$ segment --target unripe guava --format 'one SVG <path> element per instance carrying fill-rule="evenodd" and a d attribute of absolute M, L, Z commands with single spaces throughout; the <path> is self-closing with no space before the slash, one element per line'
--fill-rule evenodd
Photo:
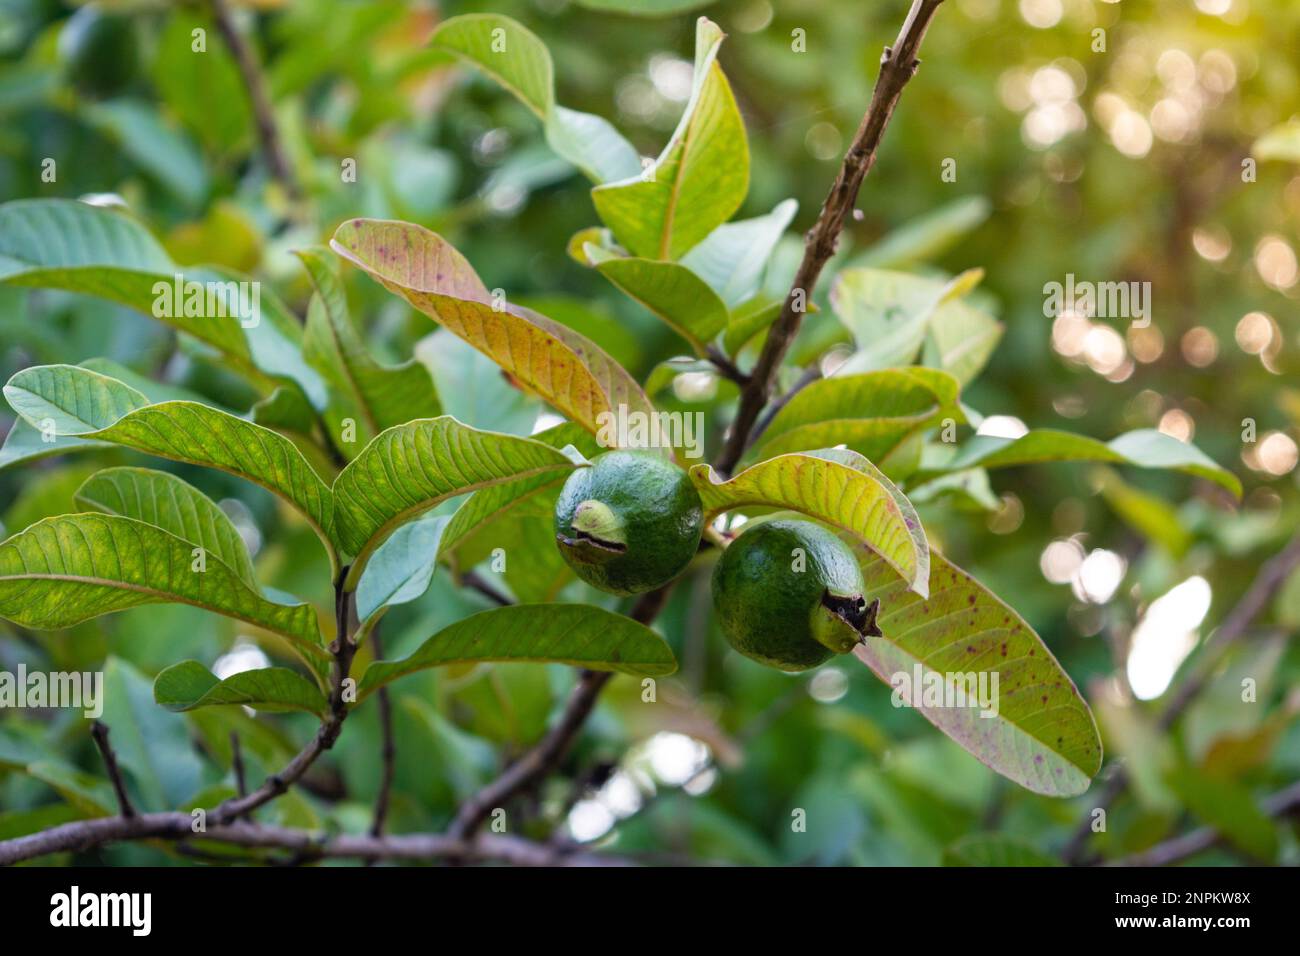
<path fill-rule="evenodd" d="M 732 647 L 752 659 L 786 671 L 803 671 L 820 665 L 837 653 L 847 653 L 868 636 L 879 636 L 875 623 L 879 600 L 866 604 L 861 570 L 850 548 L 835 535 L 818 524 L 801 520 L 773 520 L 749 527 L 726 548 L 714 571 L 711 589 L 720 626 Z"/>
<path fill-rule="evenodd" d="M 642 593 L 657 588 L 680 574 L 698 550 L 703 528 L 703 509 L 699 495 L 683 470 L 654 452 L 623 450 L 598 455 L 589 467 L 578 468 L 567 480 L 556 503 L 555 516 L 556 542 L 565 560 L 582 580 L 604 591 L 621 595 Z"/>

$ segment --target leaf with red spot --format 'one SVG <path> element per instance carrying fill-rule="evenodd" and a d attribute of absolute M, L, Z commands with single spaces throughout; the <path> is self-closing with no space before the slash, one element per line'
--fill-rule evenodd
<path fill-rule="evenodd" d="M 1101 765 L 1101 745 L 1093 715 L 1067 673 L 1024 619 L 971 576 L 931 550 L 929 597 L 918 596 L 884 560 L 860 543 L 853 543 L 866 583 L 865 598 L 882 602 L 877 623 L 884 636 L 869 638 L 853 653 L 893 688 L 896 706 L 913 706 L 935 726 L 993 770 L 1034 792 L 1051 796 L 1072 796 L 1085 792 Z"/>

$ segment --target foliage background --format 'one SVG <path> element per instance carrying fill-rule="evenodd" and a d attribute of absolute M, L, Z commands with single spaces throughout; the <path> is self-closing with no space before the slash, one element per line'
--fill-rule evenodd
<path fill-rule="evenodd" d="M 1195 575 L 1207 581 L 1213 601 L 1195 632 L 1201 644 L 1298 523 L 1294 439 L 1300 435 L 1296 249 L 1300 175 L 1291 161 L 1260 161 L 1257 182 L 1242 183 L 1240 164 L 1257 138 L 1300 112 L 1300 8 L 1286 1 L 950 0 L 941 11 L 848 230 L 840 264 L 883 256 L 881 241 L 914 230 L 900 264 L 921 271 L 985 268 L 984 293 L 1007 327 L 1004 342 L 965 400 L 982 411 L 1107 438 L 1137 426 L 1184 432 L 1247 484 L 1242 506 L 1182 476 L 1055 465 L 995 472 L 996 512 L 935 504 L 922 510 L 933 540 L 1029 619 L 1095 707 L 1109 755 L 1125 757 L 1139 780 L 1093 845 L 1111 857 L 1141 850 L 1197 821 L 1226 827 L 1234 842 L 1200 862 L 1300 861 L 1295 832 L 1259 821 L 1256 799 L 1300 775 L 1299 578 L 1294 578 L 1172 734 L 1152 733 L 1153 702 L 1135 701 L 1129 685 L 1130 636 L 1154 599 Z M 562 2 L 257 4 L 239 15 L 254 34 L 294 170 L 309 196 L 310 215 L 289 217 L 290 201 L 259 160 L 249 103 L 215 31 L 206 57 L 171 57 L 163 38 L 209 24 L 202 6 L 122 2 L 138 41 L 138 67 L 111 97 L 72 84 L 57 50 L 71 8 L 44 0 L 0 2 L 0 198 L 119 193 L 180 262 L 221 262 L 261 277 L 301 310 L 310 288 L 290 249 L 325 240 L 345 216 L 398 217 L 429 226 L 458 246 L 486 280 L 595 338 L 639 377 L 680 350 L 670 332 L 564 253 L 570 235 L 594 221 L 587 182 L 549 152 L 532 115 L 499 88 L 423 45 L 441 17 L 480 9 L 515 16 L 552 49 L 560 103 L 610 117 L 645 155 L 657 153 L 681 110 L 695 11 L 645 20 Z M 835 665 L 789 678 L 730 654 L 708 615 L 708 566 L 679 586 L 660 624 L 683 667 L 661 690 L 664 707 L 642 708 L 633 680 L 615 680 L 562 778 L 543 793 L 540 818 L 564 815 L 582 838 L 611 830 L 620 851 L 746 863 L 934 864 L 965 859 L 960 839 L 995 829 L 1042 854 L 1054 853 L 1091 802 L 1042 799 L 997 780 L 856 666 Z M 748 122 L 753 180 L 742 216 L 760 215 L 789 195 L 800 201 L 796 230 L 810 224 L 868 100 L 878 55 L 902 21 L 904 2 L 723 0 L 703 10 L 731 35 L 720 56 Z M 231 623 L 183 606 L 135 610 L 38 639 L 0 625 L 0 667 L 98 669 L 145 696 L 128 714 L 150 740 L 163 793 L 189 795 L 226 779 L 231 729 L 244 739 L 252 780 L 282 764 L 311 725 L 223 708 L 175 717 L 152 707 L 145 679 L 176 659 L 259 655 Z M 537 738 L 572 679 L 563 667 L 499 666 L 416 677 L 394 687 L 400 749 L 393 829 L 435 828 L 507 757 Z M 162 325 L 97 299 L 0 287 L 0 371 L 104 356 L 241 410 L 257 398 L 240 379 L 178 347 Z M 427 357 L 447 410 L 473 426 L 528 434 L 542 409 L 444 334 L 371 282 L 351 275 L 349 292 L 377 355 Z M 45 778 L 0 773 L 0 837 L 83 811 L 106 784 L 69 775 L 99 768 L 79 715 L 0 716 L 0 732 L 50 749 Z M 184 466 L 177 472 L 221 501 L 247 531 L 263 581 L 329 606 L 328 576 L 311 533 L 257 488 Z M 315 793 L 296 792 L 267 810 L 267 820 L 364 828 L 379 774 L 374 708 L 355 713 Z M 1065 277 L 1152 281 L 1155 333 L 1094 334 L 1087 352 L 1042 314 L 1043 284 Z M 115 451 L 0 472 L 0 518 L 9 532 L 68 508 L 72 491 Z M 486 603 L 441 572 L 428 595 L 388 616 L 390 657 Z M 1068 539 L 1057 558 L 1103 550 L 1119 557 L 1123 580 L 1106 587 L 1104 554 L 1070 584 L 1044 577 L 1044 548 Z M 723 383 L 712 399 L 672 404 L 711 413 L 713 448 L 734 390 Z M 168 862 L 164 851 L 131 846 L 96 852 L 110 863 Z M 800 344 L 811 356 L 838 331 L 829 312 L 810 322 Z M 1178 634 L 1158 634 L 1155 673 L 1178 664 Z M 799 258 L 793 229 L 771 280 L 777 289 Z M 1243 706 L 1236 692 L 1243 674 L 1258 680 L 1259 702 Z M 809 833 L 791 833 L 793 807 L 808 809 Z M 43 158 L 58 158 L 58 182 L 40 181 Z M 339 180 L 343 157 L 357 159 L 357 183 Z M 806 30 L 807 53 L 790 51 L 793 29 Z M 1243 444 L 1243 419 L 1255 420 L 1260 441 Z M 1093 28 L 1106 28 L 1107 52 L 1093 53 Z M 948 157 L 957 159 L 956 183 L 938 175 Z M 573 584 L 564 598 L 602 600 Z"/>

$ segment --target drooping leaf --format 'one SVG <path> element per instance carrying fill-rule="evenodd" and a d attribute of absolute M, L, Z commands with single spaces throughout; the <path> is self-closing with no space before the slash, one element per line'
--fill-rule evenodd
<path fill-rule="evenodd" d="M 621 406 L 648 414 L 654 411 L 636 381 L 593 342 L 544 316 L 493 298 L 467 261 L 437 234 L 412 224 L 352 219 L 339 226 L 330 246 L 393 292 L 492 359 L 519 382 L 569 418 L 596 433 L 600 415 Z"/>
<path fill-rule="evenodd" d="M 923 360 L 926 365 L 946 371 L 956 378 L 963 386 L 969 384 L 987 364 L 1003 334 L 1003 325 L 987 313 L 964 302 L 956 301 L 939 306 L 931 317 L 923 352 Z"/>
<path fill-rule="evenodd" d="M 830 447 L 843 444 L 888 470 L 891 455 L 908 439 L 950 417 L 956 424 L 966 421 L 958 403 L 959 384 L 952 376 L 937 370 L 914 367 L 832 377 L 816 381 L 797 392 L 773 419 L 748 457 L 758 459 L 793 451 Z"/>
<path fill-rule="evenodd" d="M 35 426 L 45 419 L 55 421 L 58 432 L 109 442 L 168 459 L 216 468 L 260 484 L 289 502 L 305 516 L 332 554 L 333 509 L 330 490 L 294 445 L 278 433 L 202 404 L 185 401 L 169 401 L 151 405 L 142 394 L 118 381 L 77 366 L 39 366 L 22 370 L 13 376 L 3 390 L 15 410 Z"/>
<path fill-rule="evenodd" d="M 991 769 L 1034 792 L 1051 796 L 1071 796 L 1084 792 L 1101 766 L 1101 746 L 1093 716 L 1069 677 L 1029 625 L 985 587 L 937 553 L 930 552 L 929 596 L 914 593 L 888 564 L 864 546 L 854 544 L 866 584 L 865 598 L 882 602 L 877 623 L 883 634 L 858 646 L 853 653 L 929 721 Z M 952 706 L 958 686 L 966 696 L 964 706 Z"/>
<path fill-rule="evenodd" d="M 436 417 L 442 411 L 428 371 L 413 358 L 397 367 L 385 367 L 372 358 L 361 339 L 349 313 L 345 294 L 333 261 L 326 257 L 324 248 L 310 248 L 297 253 L 309 272 L 316 290 L 308 311 L 303 350 L 309 361 L 313 361 L 336 391 L 346 396 L 345 409 L 353 409 L 366 429 L 365 441 L 385 429 L 418 418 Z"/>
<path fill-rule="evenodd" d="M 591 193 L 599 217 L 634 256 L 675 261 L 730 218 L 744 200 L 749 185 L 749 156 L 744 124 L 726 78 L 716 60 L 724 34 L 718 26 L 703 16 L 697 23 L 694 83 L 692 93 L 678 127 L 652 167 L 625 180 L 598 186 Z"/>
<path fill-rule="evenodd" d="M 1090 461 L 1178 471 L 1213 481 L 1240 498 L 1241 482 L 1235 475 L 1220 466 L 1194 446 L 1152 429 L 1144 429 L 1128 432 L 1107 443 L 1084 436 L 1050 429 L 1035 429 L 1017 439 L 977 435 L 961 447 L 946 461 L 927 466 L 927 471 L 938 474 L 974 467 L 992 468 L 1061 461 Z"/>
<path fill-rule="evenodd" d="M 400 526 L 373 551 L 357 584 L 355 601 L 358 619 L 365 623 L 378 612 L 388 607 L 417 599 L 427 591 L 441 553 L 441 542 L 450 516 L 434 515 L 410 521 Z"/>
<path fill-rule="evenodd" d="M 687 341 L 700 356 L 714 337 L 726 327 L 728 319 L 727 307 L 708 284 L 684 265 L 635 257 L 619 257 L 589 244 L 586 249 L 588 259 L 595 265 L 596 269 L 622 291 L 662 320 Z"/>
<path fill-rule="evenodd" d="M 366 447 L 340 474 L 334 485 L 337 533 L 345 551 L 355 556 L 353 574 L 358 575 L 369 555 L 393 529 L 444 500 L 492 485 L 537 474 L 565 475 L 576 466 L 565 454 L 543 443 L 520 437 L 473 429 L 447 416 L 435 419 L 416 421 L 385 431 Z"/>
<path fill-rule="evenodd" d="M 361 698 L 395 679 L 416 671 L 449 664 L 488 661 L 553 662 L 636 675 L 663 676 L 676 670 L 676 661 L 668 645 L 649 628 L 627 617 L 589 605 L 551 604 L 526 604 L 497 608 L 474 614 L 443 629 L 421 645 L 417 651 L 403 660 L 373 662 L 364 673 L 358 690 Z"/>
<path fill-rule="evenodd" d="M 634 148 L 604 118 L 560 107 L 554 98 L 554 67 L 549 51 L 537 36 L 512 18 L 496 14 L 469 14 L 453 17 L 441 23 L 429 42 L 436 49 L 446 50 L 483 71 L 522 101 L 543 122 L 549 146 L 595 182 L 622 179 L 640 172 L 640 159 Z"/>
<path fill-rule="evenodd" d="M 764 271 L 778 242 L 797 212 L 798 204 L 795 199 L 787 199 L 778 204 L 771 212 L 763 216 L 720 225 L 682 257 L 681 263 L 705 281 L 723 301 L 728 309 L 733 309 L 759 292 Z"/>
<path fill-rule="evenodd" d="M 314 608 L 304 604 L 290 606 L 271 602 L 250 588 L 238 575 L 214 556 L 207 556 L 201 572 L 191 543 L 136 519 L 119 516 L 85 513 L 45 519 L 0 543 L 0 616 L 26 627 L 49 629 L 68 627 L 110 612 L 155 603 L 181 603 L 203 608 L 260 627 L 289 639 L 295 648 L 319 659 L 324 657 Z"/>
<path fill-rule="evenodd" d="M 153 694 L 155 702 L 170 711 L 182 712 L 210 706 L 243 705 L 264 712 L 302 711 L 322 717 L 329 706 L 325 697 L 314 684 L 296 672 L 283 667 L 270 667 L 241 672 L 221 680 L 199 662 L 191 660 L 176 664 L 161 671 L 153 682 Z"/>
<path fill-rule="evenodd" d="M 721 512 L 744 506 L 765 506 L 795 510 L 845 530 L 879 553 L 918 593 L 924 595 L 930 579 L 929 550 L 922 524 L 907 498 L 871 462 L 851 450 L 828 450 L 780 455 L 746 469 L 725 481 L 708 465 L 695 465 L 689 473 L 701 496 L 707 521 Z"/>
<path fill-rule="evenodd" d="M 250 556 L 242 539 L 227 515 L 206 495 L 175 475 L 151 469 L 134 467 L 115 467 L 99 471 L 83 483 L 74 496 L 76 503 L 84 509 L 136 519 L 160 528 L 193 545 L 201 547 L 220 561 L 252 589 L 258 589 Z"/>

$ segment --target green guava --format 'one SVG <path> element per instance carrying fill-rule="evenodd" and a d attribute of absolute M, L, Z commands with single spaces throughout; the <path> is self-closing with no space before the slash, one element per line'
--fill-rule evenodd
<path fill-rule="evenodd" d="M 595 458 L 589 467 L 578 468 L 566 481 L 555 506 L 556 543 L 565 560 L 582 580 L 601 590 L 624 596 L 653 590 L 679 575 L 698 550 L 703 528 L 703 510 L 700 497 L 683 470 L 653 451 L 610 451 Z"/>
<path fill-rule="evenodd" d="M 747 529 L 728 546 L 716 565 L 712 581 L 713 600 L 720 625 L 731 646 L 754 660 L 787 671 L 801 671 L 819 666 L 837 653 L 847 653 L 869 636 L 880 636 L 875 620 L 880 601 L 865 602 L 863 576 L 850 548 L 828 529 L 808 521 L 778 519 L 755 525 Z"/>
<path fill-rule="evenodd" d="M 113 96 L 123 91 L 136 78 L 140 63 L 139 41 L 135 23 L 128 17 L 105 13 L 95 5 L 89 4 L 78 9 L 63 26 L 58 42 L 58 52 L 70 81 L 83 94 L 100 98 Z"/>

